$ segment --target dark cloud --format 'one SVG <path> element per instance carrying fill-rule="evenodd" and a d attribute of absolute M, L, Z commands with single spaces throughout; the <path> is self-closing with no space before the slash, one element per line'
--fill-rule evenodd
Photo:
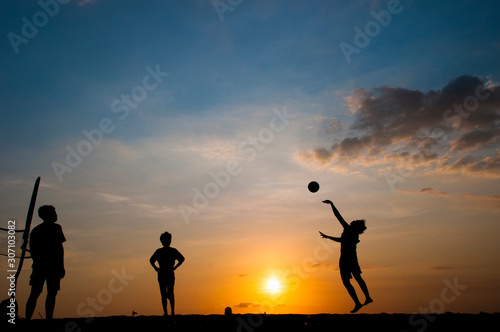
<path fill-rule="evenodd" d="M 257 307 L 258 305 L 251 303 L 241 303 L 233 306 L 236 308 L 242 308 Z"/>
<path fill-rule="evenodd" d="M 430 265 L 429 270 L 434 271 L 443 271 L 452 270 L 455 268 L 451 266 L 446 266 L 442 265 L 440 266 L 431 266 Z"/>
<path fill-rule="evenodd" d="M 398 192 L 409 194 L 425 194 L 435 196 L 449 196 L 449 194 L 445 192 L 440 191 L 427 187 L 429 188 L 424 188 L 418 191 L 412 190 L 405 190 L 397 189 Z"/>
<path fill-rule="evenodd" d="M 500 177 L 500 151 L 497 150 L 496 154 L 492 156 L 488 156 L 484 158 L 480 159 L 470 156 L 466 156 L 459 159 L 454 163 L 447 169 L 453 173 L 480 174 L 489 177 Z"/>
<path fill-rule="evenodd" d="M 343 163 L 347 165 L 356 166 L 407 164 L 442 173 L 466 173 L 479 175 L 500 176 L 500 163 L 498 154 L 500 138 L 500 87 L 473 76 L 461 76 L 449 82 L 442 90 L 425 92 L 403 88 L 382 87 L 369 90 L 362 89 L 354 90 L 347 99 L 350 110 L 355 117 L 349 131 L 339 132 L 329 146 L 306 151 L 301 156 L 303 160 L 324 165 Z M 350 136 L 341 136 L 345 132 L 351 132 Z"/>
<path fill-rule="evenodd" d="M 438 191 L 432 188 L 424 188 L 420 190 L 420 193 L 423 193 L 435 196 L 448 196 L 448 194 L 446 192 Z"/>
<path fill-rule="evenodd" d="M 438 121 L 438 116 L 429 109 L 424 107 L 425 103 L 425 96 L 422 92 L 400 88 L 381 87 L 362 94 L 362 99 L 358 101 L 359 108 L 351 110 L 358 116 L 352 128 L 368 132 L 368 136 L 373 144 L 384 146 L 403 140 L 416 135 L 424 126 L 435 125 Z"/>
<path fill-rule="evenodd" d="M 453 142 L 453 150 L 458 151 L 463 150 L 463 151 L 476 149 L 486 145 L 494 140 L 496 136 L 494 132 L 479 129 L 477 130 L 473 130 L 464 134 Z"/>
<path fill-rule="evenodd" d="M 326 263 L 316 263 L 314 264 L 310 264 L 310 267 L 313 268 L 335 268 L 333 269 L 338 270 L 338 264 L 334 264 L 334 265 Z"/>
<path fill-rule="evenodd" d="M 324 148 L 318 148 L 320 149 L 316 149 L 312 150 L 312 153 L 313 159 L 319 160 L 321 163 L 327 162 L 331 159 L 332 155 L 332 152 Z"/>

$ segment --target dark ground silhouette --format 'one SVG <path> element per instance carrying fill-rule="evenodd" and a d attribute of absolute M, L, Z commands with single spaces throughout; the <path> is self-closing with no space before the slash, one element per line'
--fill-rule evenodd
<path fill-rule="evenodd" d="M 404 331 L 411 332 L 423 331 L 428 332 L 441 331 L 486 331 L 500 324 L 500 314 L 457 314 L 449 313 L 433 315 L 435 319 L 431 322 L 419 323 L 420 317 L 423 321 L 424 316 L 420 316 L 416 319 L 410 314 L 360 314 L 354 315 L 327 314 L 311 315 L 265 315 L 261 314 L 229 315 L 180 315 L 166 317 L 156 316 L 128 316 L 98 317 L 87 323 L 85 318 L 74 318 L 46 320 L 34 320 L 27 322 L 18 322 L 16 330 L 20 331 L 47 330 L 53 332 L 65 332 L 90 331 L 94 332 L 109 331 L 133 332 L 148 331 L 196 331 L 203 332 L 207 331 L 228 332 L 279 331 L 293 332 L 320 331 L 330 330 L 335 331 L 364 332 L 369 331 L 400 332 Z"/>

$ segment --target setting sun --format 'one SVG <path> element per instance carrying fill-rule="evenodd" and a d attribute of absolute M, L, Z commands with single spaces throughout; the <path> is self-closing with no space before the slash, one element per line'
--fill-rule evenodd
<path fill-rule="evenodd" d="M 269 279 L 268 280 L 265 288 L 266 292 L 273 294 L 279 293 L 283 290 L 283 286 L 281 282 L 276 278 L 273 277 Z"/>

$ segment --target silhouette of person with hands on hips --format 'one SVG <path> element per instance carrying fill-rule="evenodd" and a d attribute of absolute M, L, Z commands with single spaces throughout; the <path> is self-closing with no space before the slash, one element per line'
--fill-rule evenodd
<path fill-rule="evenodd" d="M 60 225 L 56 224 L 57 218 L 57 214 L 55 208 L 50 205 L 44 205 L 39 208 L 38 213 L 43 222 L 31 231 L 29 242 L 30 254 L 33 260 L 32 269 L 32 273 L 30 278 L 31 292 L 26 304 L 26 320 L 30 320 L 36 307 L 37 300 L 43 290 L 45 281 L 47 285 L 47 292 L 45 305 L 46 319 L 52 319 L 55 306 L 56 295 L 60 289 L 60 280 L 65 276 L 64 261 L 64 253 L 63 244 L 66 240 Z"/>
<path fill-rule="evenodd" d="M 163 246 L 162 248 L 157 249 L 150 259 L 151 264 L 158 274 L 158 280 L 160 289 L 162 305 L 164 316 L 168 316 L 167 309 L 167 304 L 170 300 L 171 316 L 175 315 L 175 301 L 174 292 L 175 276 L 174 271 L 184 262 L 185 258 L 177 249 L 170 247 L 172 235 L 167 232 L 160 235 L 160 240 Z M 155 265 L 157 261 L 159 266 Z"/>
<path fill-rule="evenodd" d="M 359 235 L 366 231 L 365 220 L 355 220 L 348 224 L 343 218 L 333 203 L 329 199 L 322 202 L 331 205 L 334 214 L 342 225 L 344 230 L 340 238 L 338 237 L 327 236 L 321 232 L 319 232 L 322 237 L 333 241 L 341 243 L 341 254 L 339 262 L 339 267 L 341 276 L 343 283 L 352 299 L 354 300 L 355 306 L 351 313 L 355 313 L 365 305 L 373 302 L 365 282 L 361 276 L 362 272 L 358 262 L 356 248 L 359 241 Z M 349 280 L 353 277 L 357 281 L 366 298 L 364 304 L 361 304 L 358 298 L 355 290 Z"/>

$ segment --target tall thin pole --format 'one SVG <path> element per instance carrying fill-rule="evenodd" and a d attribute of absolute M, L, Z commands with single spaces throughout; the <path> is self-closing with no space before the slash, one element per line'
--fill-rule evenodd
<path fill-rule="evenodd" d="M 29 241 L 29 237 L 30 229 L 36 201 L 39 185 L 41 179 L 42 178 L 38 177 L 35 183 L 26 219 L 25 228 L 23 234 L 23 243 L 20 249 L 22 249 L 18 267 L 15 276 L 15 285 L 17 285 L 17 280 L 21 272 L 27 249 Z"/>

